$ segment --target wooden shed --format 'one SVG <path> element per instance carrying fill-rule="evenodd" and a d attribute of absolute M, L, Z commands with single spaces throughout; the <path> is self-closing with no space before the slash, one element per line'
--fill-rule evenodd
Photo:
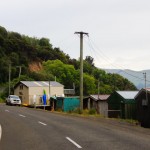
<path fill-rule="evenodd" d="M 137 95 L 136 94 L 135 100 L 137 103 L 137 120 L 140 122 L 141 126 L 148 128 L 150 128 L 150 88 L 146 88 L 148 89 L 141 89 Z"/>
<path fill-rule="evenodd" d="M 47 105 L 49 105 L 49 97 L 52 96 L 63 96 L 64 94 L 64 86 L 61 84 L 55 81 L 21 81 L 15 85 L 14 90 L 14 94 L 19 96 L 21 98 L 23 106 L 24 105 L 41 105 L 43 104 L 42 97 L 44 93 L 45 93 L 47 101 Z"/>
<path fill-rule="evenodd" d="M 131 119 L 136 119 L 136 103 L 134 97 L 135 99 L 135 97 L 138 93 L 138 91 L 117 91 L 113 92 L 110 96 L 107 101 L 108 103 L 108 117 L 112 118 L 116 118 Z"/>
<path fill-rule="evenodd" d="M 83 103 L 84 110 L 85 109 L 96 109 L 97 113 L 98 113 L 104 116 L 105 117 L 109 116 L 108 115 L 108 105 L 107 100 L 110 95 L 103 95 L 99 94 L 101 95 L 91 95 L 88 97 L 84 98 Z"/>

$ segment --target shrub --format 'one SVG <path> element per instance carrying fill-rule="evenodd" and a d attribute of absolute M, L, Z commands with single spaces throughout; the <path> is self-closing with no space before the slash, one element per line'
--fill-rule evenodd
<path fill-rule="evenodd" d="M 0 98 L 0 103 L 4 103 L 6 101 L 4 99 Z"/>
<path fill-rule="evenodd" d="M 78 114 L 82 114 L 84 112 L 79 109 L 81 108 L 77 108 L 75 109 L 71 112 Z"/>
<path fill-rule="evenodd" d="M 90 109 L 89 112 L 90 116 L 91 115 L 97 114 L 96 109 Z"/>

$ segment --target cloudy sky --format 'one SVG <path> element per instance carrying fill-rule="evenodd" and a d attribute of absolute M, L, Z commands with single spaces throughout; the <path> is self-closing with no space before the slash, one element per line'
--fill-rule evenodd
<path fill-rule="evenodd" d="M 80 54 L 79 40 L 79 36 L 73 33 L 77 31 L 81 31 L 89 33 L 89 37 L 85 36 L 84 39 L 84 56 L 91 56 L 94 58 L 96 66 L 102 68 L 116 68 L 138 70 L 150 69 L 150 0 L 1 0 L 0 9 L 0 26 L 4 27 L 9 31 L 19 32 L 21 34 L 39 38 L 44 37 L 49 38 L 51 43 L 52 43 L 53 47 L 58 47 L 72 58 L 78 59 Z"/>

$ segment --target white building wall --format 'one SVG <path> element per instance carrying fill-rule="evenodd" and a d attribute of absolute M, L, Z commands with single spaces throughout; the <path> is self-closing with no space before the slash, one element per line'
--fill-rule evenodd
<path fill-rule="evenodd" d="M 43 104 L 42 99 L 43 93 L 44 95 L 44 89 L 46 92 L 47 100 L 47 104 L 49 104 L 49 90 L 50 92 L 50 96 L 60 96 L 64 95 L 64 88 L 63 86 L 59 87 L 50 87 L 50 90 L 49 87 L 44 87 L 40 86 L 36 87 L 26 87 L 24 84 L 22 89 L 21 87 L 20 89 L 20 85 L 22 84 L 19 84 L 14 90 L 14 94 L 19 96 L 21 98 L 22 102 L 22 104 L 29 105 L 34 105 L 34 103 L 38 105 L 39 105 Z"/>
<path fill-rule="evenodd" d="M 28 87 L 27 87 L 23 85 L 23 86 L 21 89 L 19 84 L 14 90 L 14 94 L 19 96 L 22 102 L 22 104 L 28 104 L 29 95 L 28 92 Z"/>

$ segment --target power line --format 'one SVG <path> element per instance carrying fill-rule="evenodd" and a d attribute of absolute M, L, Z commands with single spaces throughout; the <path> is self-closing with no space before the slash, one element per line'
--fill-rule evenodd
<path fill-rule="evenodd" d="M 131 74 L 125 71 L 125 68 L 121 67 L 123 66 L 117 65 L 113 65 L 110 60 L 111 59 L 107 57 L 101 50 L 96 47 L 99 51 L 96 51 L 96 50 L 93 45 L 95 45 L 91 43 L 93 43 L 88 37 L 89 41 L 89 45 L 91 49 L 103 57 L 108 63 L 114 67 L 118 67 L 118 66 L 123 69 L 120 69 L 121 71 L 135 78 L 140 80 L 144 80 L 144 78 L 141 78 Z M 150 82 L 149 80 L 145 80 L 148 82 Z M 97 57 L 98 57 L 98 55 L 94 55 Z M 142 72 L 138 72 L 141 73 L 142 75 Z M 99 53 L 100 51 L 101 53 L 102 54 Z"/>

